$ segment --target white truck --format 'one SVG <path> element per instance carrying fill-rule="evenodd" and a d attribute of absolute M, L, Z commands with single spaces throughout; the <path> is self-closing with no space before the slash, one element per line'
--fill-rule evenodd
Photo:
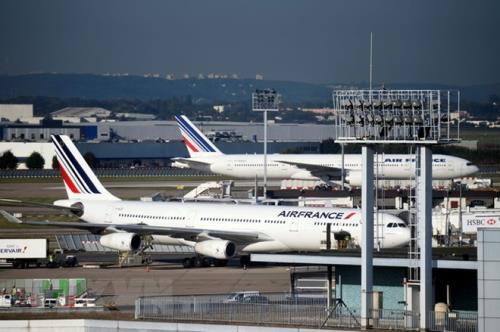
<path fill-rule="evenodd" d="M 50 254 L 48 250 L 48 239 L 0 239 L 0 259 L 7 263 L 11 263 L 13 268 L 27 268 L 31 266 L 41 267 L 42 266 L 49 267 L 70 266 L 74 266 L 77 264 L 75 256 L 67 256 L 63 257 L 59 254 L 55 255 Z"/>

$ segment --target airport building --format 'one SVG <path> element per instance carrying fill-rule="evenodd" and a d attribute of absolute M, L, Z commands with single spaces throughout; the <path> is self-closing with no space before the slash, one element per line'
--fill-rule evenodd
<path fill-rule="evenodd" d="M 160 140 L 180 140 L 180 135 L 177 122 L 173 121 L 118 121 L 116 122 L 102 122 L 95 124 L 84 123 L 78 124 L 82 127 L 95 127 L 98 129 L 93 132 L 100 133 L 94 137 L 85 137 L 85 139 L 95 139 L 101 141 L 112 139 L 121 140 L 133 140 L 137 141 Z M 268 123 L 268 142 L 320 142 L 334 136 L 334 130 L 331 125 L 306 124 L 284 123 Z M 243 122 L 198 122 L 194 121 L 195 125 L 203 131 L 207 136 L 220 137 L 220 140 L 231 141 L 243 141 L 262 142 L 264 135 L 263 123 Z"/>
<path fill-rule="evenodd" d="M 145 166 L 166 166 L 170 164 L 170 159 L 176 157 L 188 157 L 187 150 L 183 142 L 177 140 L 169 142 L 149 142 L 111 143 L 107 142 L 99 143 L 95 143 L 81 142 L 76 144 L 82 154 L 91 153 L 96 157 L 102 166 L 109 167 L 127 167 L 140 165 Z M 24 168 L 22 162 L 33 152 L 39 152 L 45 160 L 45 169 L 51 168 L 51 162 L 52 158 L 55 154 L 53 144 L 45 141 L 43 142 L 0 142 L 0 155 L 9 150 L 21 161 L 19 168 Z M 268 149 L 269 153 L 281 153 L 292 150 L 301 151 L 308 153 L 319 153 L 319 143 L 313 142 L 274 142 L 268 144 Z M 224 153 L 245 153 L 249 154 L 262 153 L 262 144 L 253 142 L 221 142 L 216 144 Z M 80 128 L 73 128 L 74 132 L 65 133 L 74 138 L 80 134 Z M 60 134 L 61 132 L 57 131 L 42 135 Z"/>
<path fill-rule="evenodd" d="M 109 167 L 127 167 L 134 164 L 163 166 L 169 164 L 170 158 L 188 156 L 176 121 L 129 121 L 73 123 L 63 122 L 73 115 L 77 117 L 100 114 L 108 114 L 95 109 L 87 109 L 81 110 L 69 109 L 56 114 L 60 119 L 42 119 L 39 125 L 7 122 L 0 124 L 0 154 L 10 150 L 22 161 L 35 151 L 40 152 L 46 161 L 45 167 L 50 169 L 53 149 L 50 143 L 50 136 L 56 134 L 66 135 L 77 142 L 77 146 L 84 153 L 90 152 L 99 160 Z M 249 154 L 262 153 L 263 129 L 262 123 L 229 122 L 196 122 L 202 131 L 215 142 L 222 152 L 229 154 Z M 284 153 L 292 151 L 298 153 L 319 153 L 320 142 L 332 136 L 332 126 L 311 124 L 283 124 L 273 123 L 269 125 L 268 153 Z"/>
<path fill-rule="evenodd" d="M 29 120 L 27 119 L 33 118 L 33 105 L 27 104 L 0 104 L 0 122 L 2 119 L 14 122 L 19 120 L 24 121 Z"/>

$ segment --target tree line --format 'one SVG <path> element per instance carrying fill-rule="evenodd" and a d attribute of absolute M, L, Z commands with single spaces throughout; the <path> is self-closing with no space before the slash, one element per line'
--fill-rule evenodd
<path fill-rule="evenodd" d="M 9 150 L 0 155 L 0 169 L 17 169 L 19 163 L 19 159 Z M 25 164 L 28 169 L 43 169 L 45 165 L 45 160 L 41 154 L 35 151 L 28 156 L 29 157 L 25 160 Z M 92 168 L 99 167 L 99 163 L 95 155 L 91 152 L 86 152 L 83 157 Z M 51 163 L 51 169 L 59 169 L 59 163 L 57 157 L 53 156 Z"/>

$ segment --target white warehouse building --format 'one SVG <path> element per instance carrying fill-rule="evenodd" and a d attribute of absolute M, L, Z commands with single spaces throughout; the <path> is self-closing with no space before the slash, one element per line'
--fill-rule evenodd
<path fill-rule="evenodd" d="M 45 161 L 44 168 L 47 169 L 52 169 L 52 159 L 55 155 L 54 147 L 52 143 L 32 142 L 0 142 L 0 155 L 9 150 L 19 159 L 18 169 L 27 169 L 23 161 L 30 156 L 33 152 L 37 152 L 41 154 Z"/>
<path fill-rule="evenodd" d="M 9 121 L 13 122 L 18 120 L 29 119 L 33 118 L 33 104 L 0 104 L 0 122 L 2 119 L 6 119 Z"/>

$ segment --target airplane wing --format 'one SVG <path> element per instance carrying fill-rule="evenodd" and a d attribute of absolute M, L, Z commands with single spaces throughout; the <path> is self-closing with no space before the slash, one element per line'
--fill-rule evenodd
<path fill-rule="evenodd" d="M 285 161 L 275 160 L 278 162 L 295 166 L 298 168 L 307 170 L 314 176 L 320 178 L 324 178 L 326 177 L 332 179 L 332 178 L 337 179 L 341 179 L 341 172 L 342 172 L 341 168 L 325 166 L 311 164 L 303 163 L 289 161 Z"/>
<path fill-rule="evenodd" d="M 237 244 L 244 244 L 272 240 L 268 236 L 262 233 L 256 232 L 228 231 L 217 231 L 198 228 L 160 227 L 143 224 L 116 224 L 73 222 L 34 221 L 23 221 L 17 218 L 3 210 L 0 210 L 0 214 L 8 221 L 12 223 L 39 226 L 72 228 L 85 230 L 97 234 L 118 232 L 122 231 L 134 233 L 140 235 L 167 235 L 176 238 L 182 238 L 189 241 L 197 242 L 213 238 L 219 238 L 233 241 Z"/>
<path fill-rule="evenodd" d="M 203 166 L 209 166 L 210 164 L 211 163 L 201 161 L 197 161 L 189 158 L 175 157 L 177 158 L 172 158 L 173 161 L 178 161 L 176 162 L 184 163 L 190 166 L 190 167 Z"/>
<path fill-rule="evenodd" d="M 66 211 L 75 213 L 78 212 L 83 212 L 82 208 L 77 205 L 70 207 L 61 206 L 57 205 L 43 203 L 33 202 L 29 202 L 12 199 L 8 199 L 0 198 L 0 205 L 3 206 L 17 206 L 36 207 L 40 207 L 53 209 L 66 210 Z"/>

